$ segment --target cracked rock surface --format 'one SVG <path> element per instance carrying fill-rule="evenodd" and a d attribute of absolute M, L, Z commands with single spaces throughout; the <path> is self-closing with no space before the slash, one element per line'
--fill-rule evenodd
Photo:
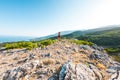
<path fill-rule="evenodd" d="M 59 41 L 54 43 L 54 44 L 47 46 L 44 48 L 43 49 L 39 48 L 34 49 L 30 51 L 26 51 L 25 49 L 14 49 L 10 50 L 0 51 L 0 80 L 120 80 L 120 63 L 115 61 L 107 55 L 108 54 L 103 51 L 103 48 L 96 45 L 91 46 L 85 45 L 77 45 L 74 43 L 72 43 L 67 40 L 63 40 Z"/>

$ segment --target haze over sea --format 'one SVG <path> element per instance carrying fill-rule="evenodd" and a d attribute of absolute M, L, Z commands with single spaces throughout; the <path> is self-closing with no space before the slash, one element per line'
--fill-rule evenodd
<path fill-rule="evenodd" d="M 31 39 L 32 39 L 32 37 L 28 37 L 16 36 L 0 36 L 0 43 L 6 42 L 10 42 L 21 41 L 27 41 Z"/>

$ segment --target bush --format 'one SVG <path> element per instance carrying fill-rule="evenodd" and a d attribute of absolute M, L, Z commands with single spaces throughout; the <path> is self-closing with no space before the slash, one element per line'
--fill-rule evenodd
<path fill-rule="evenodd" d="M 108 53 L 111 57 L 112 55 L 112 58 L 116 61 L 120 62 L 120 47 L 115 47 L 117 48 L 113 47 L 115 48 L 107 48 L 105 49 Z"/>
<path fill-rule="evenodd" d="M 82 40 L 72 40 L 70 41 L 79 45 L 87 45 L 92 46 L 93 44 L 94 43 Z"/>
<path fill-rule="evenodd" d="M 24 48 L 33 49 L 31 48 L 36 48 L 37 46 L 37 44 L 36 43 L 28 42 L 15 42 L 11 43 L 8 43 L 3 46 L 7 49 L 17 49 L 20 48 L 18 49 Z"/>
<path fill-rule="evenodd" d="M 27 41 L 15 42 L 9 43 L 5 43 L 3 47 L 5 47 L 7 49 L 20 49 L 25 48 L 29 50 L 31 50 L 31 49 L 39 47 L 44 48 L 44 46 L 46 46 L 54 43 L 56 41 L 54 40 L 44 40 L 40 41 Z"/>
<path fill-rule="evenodd" d="M 56 40 L 44 40 L 40 42 L 41 45 L 45 45 L 45 46 L 53 44 L 55 41 Z"/>
<path fill-rule="evenodd" d="M 116 53 L 120 52 L 120 48 L 107 48 L 105 49 L 109 54 L 112 53 Z"/>

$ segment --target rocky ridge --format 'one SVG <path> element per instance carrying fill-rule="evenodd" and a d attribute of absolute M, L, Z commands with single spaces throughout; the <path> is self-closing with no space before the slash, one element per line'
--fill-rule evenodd
<path fill-rule="evenodd" d="M 2 51 L 0 53 L 0 80 L 120 80 L 120 63 L 119 63 L 115 61 L 107 55 L 107 54 L 103 49 L 102 47 L 98 47 L 97 45 L 90 46 L 86 45 L 77 45 L 74 43 L 72 43 L 67 40 L 61 40 L 51 45 L 47 46 L 44 48 L 37 48 L 30 51 L 28 51 L 24 49 L 18 49 Z"/>

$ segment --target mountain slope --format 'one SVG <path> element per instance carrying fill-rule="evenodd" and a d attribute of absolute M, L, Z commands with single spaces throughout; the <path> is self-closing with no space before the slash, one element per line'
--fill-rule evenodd
<path fill-rule="evenodd" d="M 59 33 L 54 33 L 56 34 L 53 34 L 46 36 L 41 37 L 33 39 L 31 40 L 37 41 L 38 40 L 42 40 L 46 39 L 57 36 L 58 34 Z M 71 33 L 75 31 L 63 31 L 62 30 L 61 35 L 66 35 Z"/>
<path fill-rule="evenodd" d="M 1 68 L 0 75 L 0 80 L 120 80 L 120 63 L 116 62 L 107 55 L 103 50 L 103 48 L 99 47 L 96 45 L 89 46 L 87 45 L 78 45 L 74 43 L 72 43 L 68 40 L 62 40 L 54 43 L 43 48 L 39 47 L 31 50 L 32 51 L 27 51 L 23 49 L 13 49 L 5 51 L 0 51 L 0 70 Z"/>
<path fill-rule="evenodd" d="M 80 39 L 90 41 L 95 43 L 99 45 L 108 46 L 119 46 L 120 44 L 120 27 L 114 27 L 116 28 L 113 27 L 111 28 L 100 28 L 91 30 L 81 31 L 76 31 L 70 34 L 62 36 L 64 38 L 68 38 L 71 39 L 69 38 Z"/>
<path fill-rule="evenodd" d="M 99 45 L 106 46 L 115 46 L 119 47 L 120 43 L 120 35 L 119 37 L 120 33 L 120 25 L 111 25 L 113 26 L 102 27 L 104 28 L 99 28 L 87 30 L 82 31 L 84 30 L 70 31 L 65 31 L 61 32 L 61 34 L 62 38 L 73 39 L 85 40 L 90 41 Z M 36 40 L 51 39 L 57 39 L 57 32 L 56 34 L 50 35 L 47 36 L 34 39 L 32 40 Z"/>
<path fill-rule="evenodd" d="M 84 35 L 82 37 L 78 36 L 77 39 L 81 39 L 90 41 L 95 43 L 99 45 L 110 46 L 119 46 L 120 44 L 120 28 L 117 28 L 113 29 L 107 30 L 95 32 Z"/>

